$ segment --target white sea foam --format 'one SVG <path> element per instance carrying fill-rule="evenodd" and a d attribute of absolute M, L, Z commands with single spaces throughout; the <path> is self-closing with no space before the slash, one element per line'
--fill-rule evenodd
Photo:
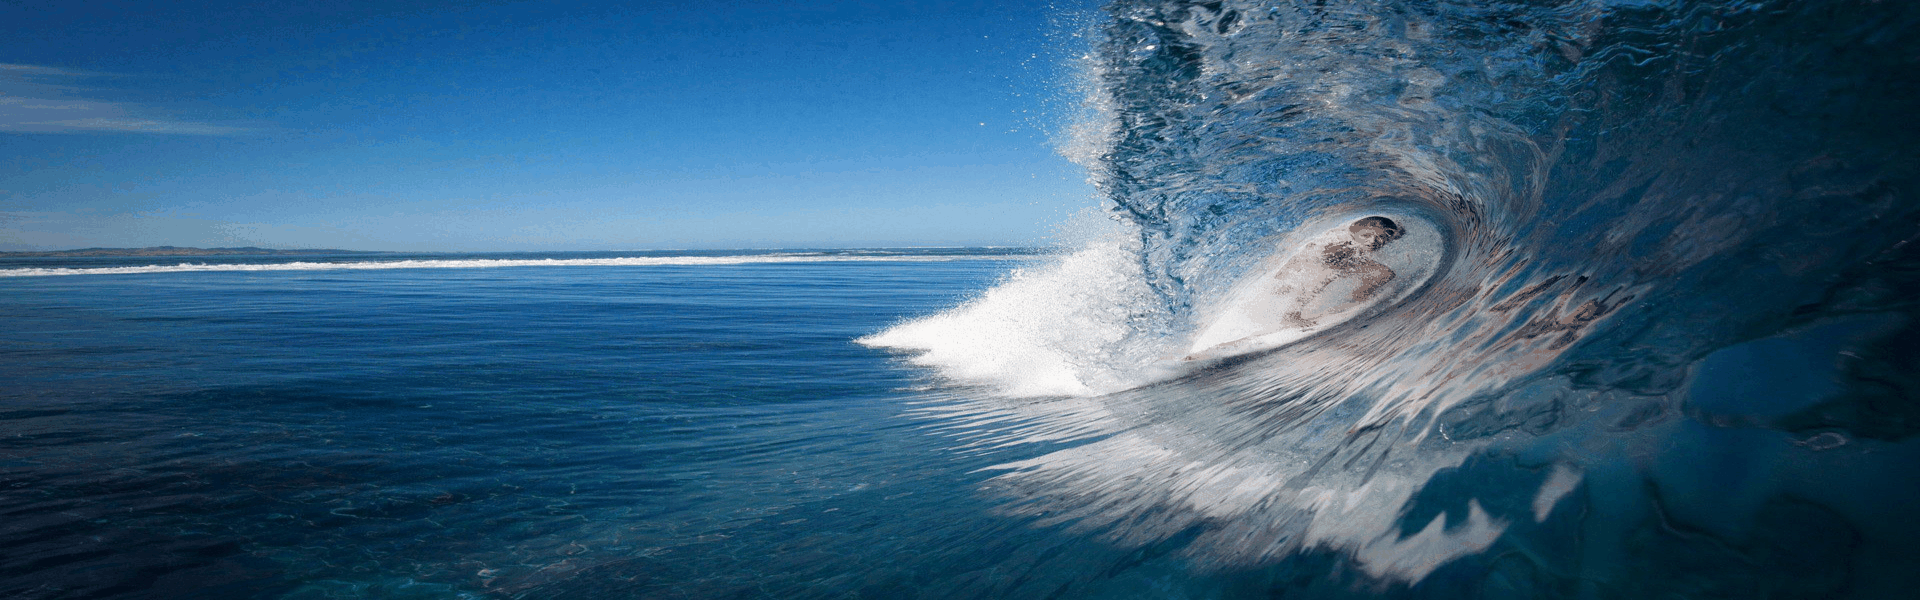
<path fill-rule="evenodd" d="M 1154 354 L 1141 334 L 1157 310 L 1138 263 L 1138 235 L 1091 209 L 1065 224 L 1061 235 L 1075 250 L 1038 267 L 1016 270 L 994 288 L 959 307 L 857 340 L 865 345 L 917 352 L 910 362 L 936 369 L 941 375 L 967 384 L 989 386 L 1005 396 L 1088 396 L 1112 392 L 1143 383 L 1144 356 Z"/>
<path fill-rule="evenodd" d="M 0 269 L 0 277 L 24 277 L 80 275 L 107 275 L 194 272 L 234 272 L 420 269 L 465 269 L 519 267 L 626 267 L 731 265 L 785 263 L 873 262 L 942 262 L 972 260 L 1005 260 L 1012 257 L 1005 255 L 882 255 L 799 253 L 723 256 L 673 256 L 557 259 L 467 259 L 334 262 L 305 262 L 229 264 L 183 263 L 168 265 L 80 268 L 32 268 Z"/>

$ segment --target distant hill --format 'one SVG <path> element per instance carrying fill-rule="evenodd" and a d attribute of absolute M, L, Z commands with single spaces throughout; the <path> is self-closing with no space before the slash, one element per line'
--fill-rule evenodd
<path fill-rule="evenodd" d="M 272 249 L 253 247 L 223 248 L 203 248 L 159 246 L 140 248 L 90 248 L 70 250 L 44 251 L 0 252 L 0 257 L 75 257 L 168 256 L 233 256 L 358 254 L 379 254 L 384 252 L 370 251 L 356 251 L 333 249 Z"/>

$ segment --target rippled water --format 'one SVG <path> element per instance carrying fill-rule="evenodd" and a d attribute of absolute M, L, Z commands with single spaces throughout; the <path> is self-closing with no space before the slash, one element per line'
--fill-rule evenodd
<path fill-rule="evenodd" d="M 1060 587 L 1096 590 L 1143 560 L 1133 553 L 996 515 L 975 490 L 996 453 L 951 454 L 952 441 L 909 413 L 931 399 L 915 372 L 898 369 L 887 354 L 850 343 L 901 318 L 951 304 L 1029 258 L 998 253 L 928 252 L 967 260 L 680 266 L 217 272 L 13 278 L 0 288 L 0 380 L 0 596 L 12 598 L 135 597 L 439 598 L 458 597 L 892 597 L 929 586 L 957 596 L 1040 596 Z"/>

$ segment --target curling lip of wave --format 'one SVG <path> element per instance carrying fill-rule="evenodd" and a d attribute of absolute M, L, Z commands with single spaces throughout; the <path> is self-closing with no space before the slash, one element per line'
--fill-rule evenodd
<path fill-rule="evenodd" d="M 1765 2 L 1568 0 L 1543 3 L 1115 0 L 1087 65 L 1096 93 L 1071 154 L 1082 157 L 1126 243 L 1094 243 L 1051 266 L 1031 268 L 954 310 L 898 326 L 862 343 L 919 352 L 909 359 L 961 384 L 935 416 L 969 449 L 1034 443 L 1035 455 L 1005 462 L 981 488 L 1001 500 L 1004 513 L 1083 530 L 1131 547 L 1178 546 L 1202 568 L 1255 568 L 1326 550 L 1384 585 L 1417 584 L 1454 560 L 1513 543 L 1476 567 L 1506 578 L 1508 560 L 1561 541 L 1539 528 L 1563 501 L 1599 506 L 1639 491 L 1579 493 L 1629 481 L 1643 448 L 1677 447 L 1698 434 L 1689 402 L 1696 361 L 1721 348 L 1828 315 L 1912 309 L 1911 224 L 1915 137 L 1887 127 L 1913 111 L 1910 43 L 1920 15 L 1895 3 Z M 1336 216 L 1401 212 L 1434 225 L 1433 273 L 1404 298 L 1337 328 L 1266 338 L 1289 327 L 1270 268 Z M 1236 360 L 1156 370 L 1154 360 L 1251 337 Z M 1643 539 L 1624 521 L 1618 533 L 1583 524 L 1582 557 L 1605 554 Z M 1247 306 L 1245 324 L 1208 335 L 1225 307 Z M 1562 562 L 1524 560 L 1525 573 L 1557 572 Z M 1660 549 L 1626 572 L 1645 572 L 1666 560 Z M 1506 473 L 1500 485 L 1478 485 L 1485 473 Z M 1647 497 L 1647 515 L 1674 498 Z M 1587 585 L 1588 570 L 1564 585 Z"/>
<path fill-rule="evenodd" d="M 111 275 L 183 272 L 222 272 L 423 269 L 583 266 L 687 266 L 842 262 L 944 262 L 974 260 L 1005 260 L 1011 256 L 999 254 L 965 255 L 827 255 L 808 253 L 734 256 L 687 256 L 554 259 L 476 259 L 343 262 L 306 262 L 227 264 L 182 263 L 178 264 L 83 268 L 34 268 L 0 269 L 0 277 L 60 276 L 65 275 Z"/>

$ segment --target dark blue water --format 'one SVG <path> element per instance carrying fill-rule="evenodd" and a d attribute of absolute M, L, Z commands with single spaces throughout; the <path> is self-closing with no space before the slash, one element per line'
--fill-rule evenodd
<path fill-rule="evenodd" d="M 970 250 L 90 260 L 30 259 L 0 264 L 0 595 L 20 597 L 1027 598 L 1908 598 L 1920 587 L 1920 137 L 1920 3 L 1877 0 L 1552 0 L 1496 3 L 1413 0 L 1114 0 L 1082 35 L 1086 113 L 1062 149 L 1088 167 L 1103 207 L 1068 224 L 1057 256 Z"/>
<path fill-rule="evenodd" d="M 851 340 L 953 303 L 995 281 L 1017 262 L 989 256 L 956 262 L 183 273 L 11 278 L 0 289 L 0 517 L 0 596 L 11 598 L 176 597 L 902 597 L 914 589 L 958 596 L 1041 596 L 1058 589 L 1096 590 L 1138 556 L 996 515 L 976 490 L 995 453 L 950 454 L 954 442 L 904 414 L 924 396 L 925 376 Z"/>

